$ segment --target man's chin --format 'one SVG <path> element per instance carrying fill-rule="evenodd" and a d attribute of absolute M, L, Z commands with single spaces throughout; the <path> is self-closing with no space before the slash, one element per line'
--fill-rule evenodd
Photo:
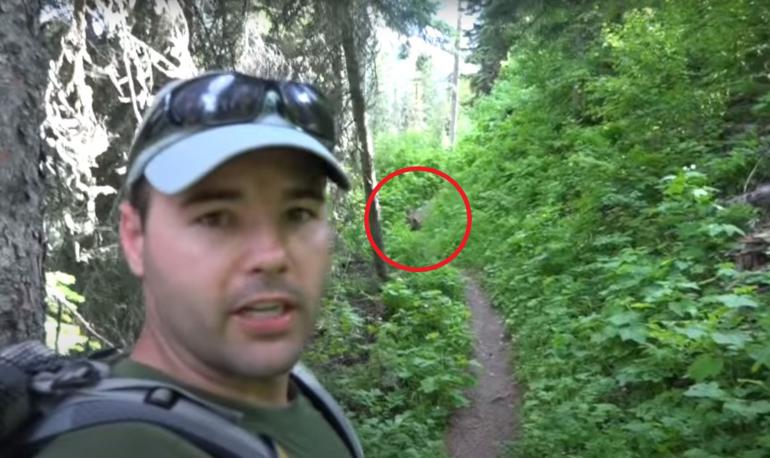
<path fill-rule="evenodd" d="M 258 353 L 250 352 L 239 357 L 231 361 L 231 365 L 239 377 L 248 378 L 263 379 L 277 377 L 288 374 L 300 358 L 301 353 L 301 349 L 297 350 L 284 349 L 276 350 L 270 350 L 264 349 Z"/>

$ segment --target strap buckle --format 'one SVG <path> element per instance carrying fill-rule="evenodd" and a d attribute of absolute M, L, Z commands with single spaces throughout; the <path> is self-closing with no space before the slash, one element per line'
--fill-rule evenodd
<path fill-rule="evenodd" d="M 107 376 L 109 372 L 109 367 L 103 363 L 92 361 L 85 359 L 79 359 L 64 363 L 62 367 L 55 372 L 41 372 L 33 376 L 31 383 L 32 390 L 38 393 L 45 394 L 49 394 L 65 392 L 93 385 L 103 378 Z"/>

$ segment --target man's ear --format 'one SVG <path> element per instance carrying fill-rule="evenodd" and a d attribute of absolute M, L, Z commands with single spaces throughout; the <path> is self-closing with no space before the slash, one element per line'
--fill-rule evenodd
<path fill-rule="evenodd" d="M 144 273 L 143 257 L 144 229 L 140 212 L 125 200 L 120 206 L 120 215 L 119 230 L 120 240 L 124 255 L 130 269 L 137 277 L 142 278 Z"/>

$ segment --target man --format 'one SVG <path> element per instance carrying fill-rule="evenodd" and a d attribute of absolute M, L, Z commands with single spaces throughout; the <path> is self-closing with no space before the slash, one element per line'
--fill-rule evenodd
<path fill-rule="evenodd" d="M 121 203 L 119 230 L 124 255 L 132 272 L 142 281 L 146 310 L 144 326 L 130 356 L 113 367 L 113 375 L 174 383 L 211 402 L 243 412 L 243 429 L 274 441 L 280 457 L 349 457 L 359 445 L 346 442 L 290 379 L 289 372 L 298 361 L 304 345 L 312 332 L 330 265 L 331 230 L 327 221 L 324 193 L 327 177 L 346 190 L 350 182 L 330 152 L 334 143 L 334 122 L 322 96 L 312 87 L 298 83 L 263 80 L 232 72 L 215 72 L 164 87 L 149 110 L 132 143 L 126 181 L 127 200 Z M 160 427 L 139 423 L 115 423 L 95 426 L 62 435 L 40 452 L 39 457 L 87 456 L 130 457 L 198 457 L 209 456 L 184 439 Z"/>

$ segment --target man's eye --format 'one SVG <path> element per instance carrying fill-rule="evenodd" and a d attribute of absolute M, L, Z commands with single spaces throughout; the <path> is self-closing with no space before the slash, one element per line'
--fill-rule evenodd
<path fill-rule="evenodd" d="M 287 214 L 289 221 L 294 223 L 303 222 L 316 218 L 317 214 L 316 212 L 310 209 L 301 207 L 296 207 L 289 210 Z"/>
<path fill-rule="evenodd" d="M 199 217 L 194 221 L 198 224 L 214 228 L 219 228 L 228 226 L 233 223 L 233 219 L 232 215 L 227 212 L 223 211 L 215 211 L 213 212 L 209 212 Z"/>

